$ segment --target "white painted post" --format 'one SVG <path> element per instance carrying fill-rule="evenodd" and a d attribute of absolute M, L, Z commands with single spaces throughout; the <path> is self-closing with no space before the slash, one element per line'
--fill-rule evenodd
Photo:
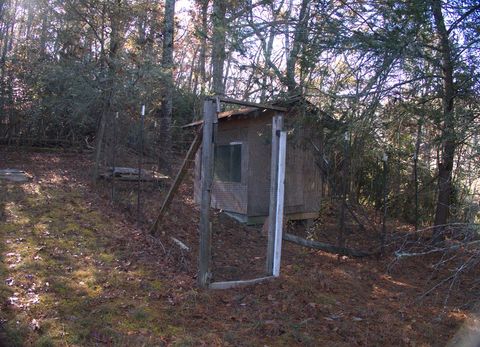
<path fill-rule="evenodd" d="M 280 274 L 280 269 L 282 245 L 284 202 L 285 171 L 286 165 L 286 147 L 287 135 L 286 131 L 281 131 L 279 142 L 279 151 L 277 179 L 276 210 L 276 214 L 274 248 L 273 271 L 273 275 L 277 278 Z"/>
<path fill-rule="evenodd" d="M 268 228 L 267 254 L 266 261 L 266 273 L 269 275 L 273 275 L 273 264 L 275 244 L 275 231 L 276 215 L 277 197 L 278 165 L 279 143 L 279 136 L 282 129 L 283 131 L 283 114 L 278 112 L 272 119 L 272 130 L 271 153 L 270 201 L 269 205 Z"/>

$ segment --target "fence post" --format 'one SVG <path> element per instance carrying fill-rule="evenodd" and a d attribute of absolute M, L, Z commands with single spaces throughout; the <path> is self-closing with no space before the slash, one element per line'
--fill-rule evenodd
<path fill-rule="evenodd" d="M 280 274 L 280 268 L 282 245 L 284 202 L 285 173 L 286 167 L 286 153 L 287 135 L 286 131 L 281 131 L 279 141 L 278 171 L 277 176 L 276 216 L 275 231 L 274 248 L 273 271 L 273 276 L 278 277 Z"/>
<path fill-rule="evenodd" d="M 213 100 L 207 99 L 204 102 L 203 128 L 201 166 L 201 200 L 200 223 L 199 227 L 200 235 L 199 264 L 198 283 L 200 287 L 208 287 L 210 276 L 211 246 L 211 228 L 210 217 L 211 191 L 213 179 L 214 153 L 214 122 L 216 117 L 216 113 Z"/>
<path fill-rule="evenodd" d="M 283 128 L 283 114 L 281 113 L 274 116 L 272 120 L 271 163 L 270 190 L 269 217 L 268 215 L 268 238 L 266 264 L 266 273 L 269 275 L 273 275 L 274 256 L 275 246 L 276 215 L 277 203 L 277 190 L 278 170 L 279 148 L 279 141 L 280 133 Z"/>

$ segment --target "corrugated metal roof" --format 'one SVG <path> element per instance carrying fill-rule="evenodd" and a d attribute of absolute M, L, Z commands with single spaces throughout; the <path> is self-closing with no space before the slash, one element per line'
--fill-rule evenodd
<path fill-rule="evenodd" d="M 253 115 L 254 111 L 258 111 L 262 113 L 268 110 L 264 109 L 260 109 L 253 107 L 245 107 L 247 108 L 243 108 L 226 111 L 222 112 L 218 114 L 218 119 L 221 120 L 225 120 L 231 118 L 242 116 Z M 182 128 L 186 128 L 194 126 L 201 125 L 203 122 L 203 120 L 199 120 L 182 126 Z"/>

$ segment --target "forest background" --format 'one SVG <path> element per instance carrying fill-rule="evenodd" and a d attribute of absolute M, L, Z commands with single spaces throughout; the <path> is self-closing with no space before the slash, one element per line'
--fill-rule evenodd
<path fill-rule="evenodd" d="M 477 1 L 457 0 L 453 1 L 331 0 L 228 0 L 167 1 L 135 0 L 0 0 L 0 138 L 2 142 L 96 147 L 97 162 L 106 158 L 114 124 L 118 129 L 116 137 L 123 147 L 138 151 L 141 104 L 147 107 L 143 152 L 158 159 L 159 168 L 169 173 L 173 159 L 189 145 L 181 126 L 201 116 L 203 96 L 218 94 L 247 101 L 280 102 L 298 97 L 319 109 L 317 123 L 326 117 L 336 119 L 337 127 L 326 136 L 319 158 L 335 176 L 347 175 L 349 199 L 379 209 L 387 203 L 391 214 L 418 226 L 435 224 L 434 238 L 442 240 L 447 222 L 478 223 L 479 157 L 479 91 L 480 5 Z M 388 177 L 383 161 L 388 159 Z M 346 170 L 342 154 L 349 162 Z"/>

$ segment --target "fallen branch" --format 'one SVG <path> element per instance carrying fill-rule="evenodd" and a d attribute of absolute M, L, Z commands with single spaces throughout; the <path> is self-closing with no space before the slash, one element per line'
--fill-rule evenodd
<path fill-rule="evenodd" d="M 476 240 L 471 242 L 456 244 L 449 247 L 435 248 L 428 251 L 420 252 L 406 252 L 396 251 L 394 256 L 398 259 L 406 257 L 411 257 L 428 255 L 433 253 L 451 251 L 470 246 L 480 244 L 480 240 Z"/>
<path fill-rule="evenodd" d="M 202 142 L 202 127 L 200 127 L 189 149 L 178 173 L 172 185 L 169 190 L 156 219 L 149 232 L 153 235 L 157 232 L 158 227 L 170 204 L 172 202 L 173 198 L 179 187 L 187 172 L 188 165 L 195 155 L 200 146 Z"/>
<path fill-rule="evenodd" d="M 394 253 L 395 257 L 388 266 L 389 272 L 394 265 L 402 263 L 400 261 L 407 258 L 433 256 L 424 260 L 432 270 L 430 278 L 427 282 L 436 281 L 429 289 L 424 291 L 416 300 L 421 300 L 435 291 L 445 295 L 444 306 L 446 306 L 451 294 L 459 283 L 465 278 L 468 278 L 465 273 L 476 271 L 480 262 L 480 240 L 478 240 L 478 235 L 479 225 L 470 223 L 451 223 L 443 225 L 443 232 L 445 237 L 445 241 L 438 243 L 433 241 L 430 232 L 435 226 L 431 226 L 417 231 L 413 234 L 407 232 L 402 243 Z M 477 289 L 475 284 L 470 284 L 473 293 Z M 444 271 L 450 272 L 450 274 L 445 276 Z M 401 241 L 402 237 L 397 239 Z M 463 292 L 458 295 L 464 295 Z M 441 276 L 440 280 L 436 279 Z"/>
<path fill-rule="evenodd" d="M 347 210 L 355 221 L 359 226 L 362 231 L 366 231 L 366 229 L 364 225 L 359 219 L 355 213 L 346 202 L 345 204 Z"/>
<path fill-rule="evenodd" d="M 190 250 L 188 246 L 186 245 L 181 241 L 174 237 L 171 237 L 171 238 L 174 242 L 176 244 L 183 250 L 188 251 Z"/>
<path fill-rule="evenodd" d="M 330 253 L 359 258 L 364 257 L 371 256 L 377 253 L 370 253 L 344 247 L 335 246 L 333 245 L 316 241 L 310 240 L 305 239 L 291 234 L 285 233 L 283 236 L 283 240 L 298 244 L 302 246 L 321 250 Z"/>
<path fill-rule="evenodd" d="M 356 204 L 357 209 L 359 209 L 359 215 L 361 215 L 368 223 L 372 229 L 376 234 L 380 234 L 376 227 L 374 222 L 372 222 L 360 205 Z M 347 200 L 346 205 L 347 209 L 350 213 L 356 222 L 365 230 L 366 230 L 366 226 L 362 224 L 355 212 L 353 204 Z"/>

